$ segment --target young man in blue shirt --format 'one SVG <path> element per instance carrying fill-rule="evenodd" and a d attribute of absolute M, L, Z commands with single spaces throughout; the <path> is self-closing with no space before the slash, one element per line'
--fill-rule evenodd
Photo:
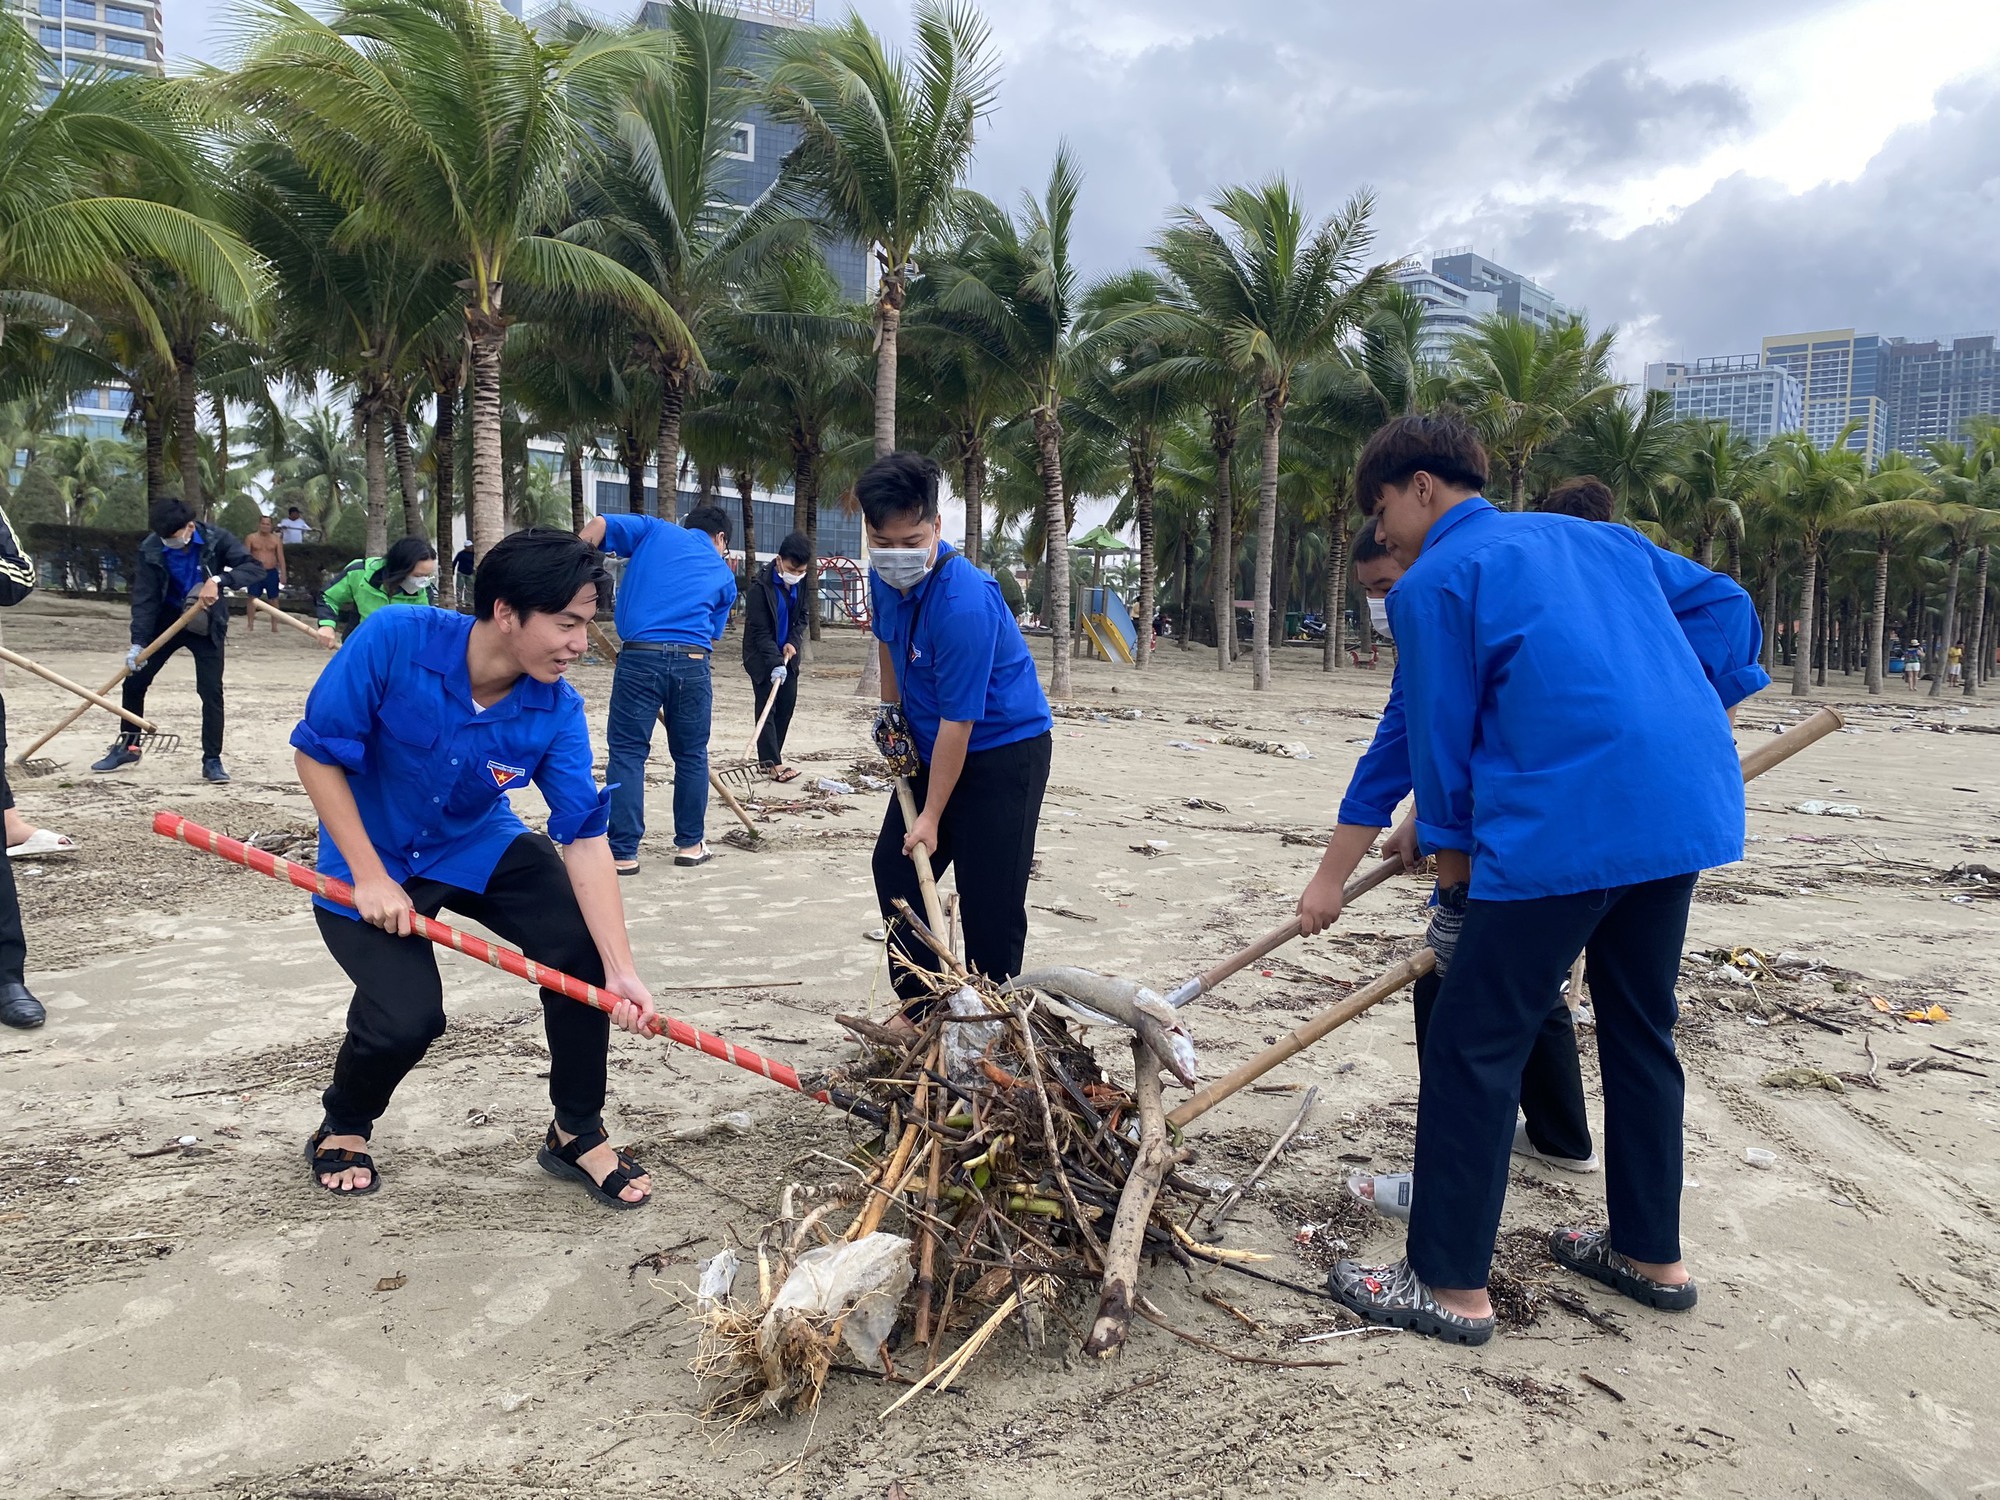
<path fill-rule="evenodd" d="M 638 849 L 645 830 L 644 773 L 656 720 L 664 716 L 675 773 L 673 793 L 675 865 L 692 867 L 710 861 L 703 834 L 709 793 L 707 752 L 713 700 L 711 658 L 737 596 L 736 577 L 728 562 L 728 517 L 718 506 L 693 509 L 682 525 L 640 515 L 616 515 L 591 519 L 579 533 L 588 544 L 629 560 L 615 600 L 615 620 L 621 644 L 608 711 L 608 782 L 612 787 L 609 842 L 620 876 L 639 871 Z"/>
<path fill-rule="evenodd" d="M 1430 413 L 1394 420 L 1370 439 L 1357 470 L 1357 498 L 1407 572 L 1388 595 L 1421 847 L 1437 855 L 1442 896 L 1437 926 L 1458 929 L 1425 1044 L 1419 1099 L 1414 1198 L 1406 1258 L 1386 1267 L 1340 1262 L 1328 1278 L 1335 1295 L 1363 1317 L 1463 1343 L 1484 1343 L 1494 1328 L 1486 1286 L 1500 1215 L 1522 1068 L 1561 979 L 1580 950 L 1589 958 L 1606 1104 L 1607 1232 L 1557 1230 L 1550 1243 L 1556 1260 L 1655 1308 L 1692 1308 L 1696 1294 L 1678 1245 L 1684 1079 L 1674 1050 L 1675 982 L 1697 872 L 1742 857 L 1744 797 L 1727 711 L 1769 682 L 1757 664 L 1761 635 L 1749 597 L 1734 583 L 1627 530 L 1556 515 L 1505 515 L 1483 500 L 1486 454 L 1462 419 Z M 1341 888 L 1375 831 L 1342 824 L 1300 906 L 1302 922 L 1317 928 L 1339 915 Z"/>
<path fill-rule="evenodd" d="M 610 1024 L 643 1034 L 655 1013 L 650 993 L 636 974 L 606 835 L 607 799 L 592 780 L 592 752 L 582 698 L 563 676 L 588 647 L 586 630 L 609 579 L 595 550 L 567 532 L 536 528 L 506 536 L 488 552 L 476 573 L 472 616 L 433 610 L 381 610 L 361 625 L 320 675 L 292 737 L 299 776 L 321 820 L 318 870 L 354 885 L 353 910 L 317 899 L 315 916 L 329 950 L 356 985 L 321 1124 L 306 1146 L 315 1180 L 331 1192 L 373 1193 L 382 1177 L 365 1148 L 395 1089 L 447 1024 L 433 944 L 410 938 L 410 914 L 450 910 L 479 922 L 532 958 L 623 997 L 610 1017 L 547 989 L 542 992 L 554 1119 L 537 1159 L 552 1174 L 576 1181 L 608 1207 L 630 1209 L 649 1201 L 650 1179 L 635 1161 L 610 1146 L 602 1122 Z M 527 831 L 507 796 L 533 782 L 550 807 L 547 836 Z"/>
<path fill-rule="evenodd" d="M 855 484 L 869 545 L 872 629 L 880 656 L 882 705 L 877 718 L 878 745 L 906 727 L 922 765 L 911 781 L 919 818 L 907 829 L 897 799 L 891 797 L 871 863 L 880 910 L 893 922 L 896 897 L 920 911 L 920 888 L 909 853 L 919 845 L 929 851 L 937 874 L 955 862 L 966 966 L 997 981 L 1020 972 L 1027 933 L 1026 891 L 1051 758 L 1053 720 L 1025 641 L 995 582 L 942 540 L 938 498 L 942 470 L 918 453 L 896 452 L 875 461 Z M 893 981 L 904 1002 L 922 1001 L 930 992 L 916 976 L 899 970 Z M 935 969 L 936 959 L 914 939 L 906 945 L 913 962 Z"/>

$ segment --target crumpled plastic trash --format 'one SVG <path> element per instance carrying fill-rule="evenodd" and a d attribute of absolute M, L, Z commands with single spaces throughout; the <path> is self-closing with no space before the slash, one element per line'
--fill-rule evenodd
<path fill-rule="evenodd" d="M 845 796 L 852 795 L 854 790 L 849 784 L 827 777 L 819 777 L 812 783 L 816 790 L 833 796 Z"/>
<path fill-rule="evenodd" d="M 697 1308 L 704 1310 L 724 1302 L 729 1296 L 741 1262 L 734 1248 L 725 1248 L 701 1265 L 696 1294 Z"/>
<path fill-rule="evenodd" d="M 1189 752 L 1199 753 L 1205 751 L 1205 747 L 1201 745 L 1184 740 L 1168 741 L 1168 748 Z"/>
<path fill-rule="evenodd" d="M 839 1242 L 809 1250 L 799 1259 L 766 1312 L 759 1331 L 759 1351 L 775 1390 L 782 1387 L 784 1375 L 773 1367 L 790 1314 L 818 1320 L 840 1320 L 840 1336 L 857 1361 L 870 1370 L 883 1371 L 880 1349 L 894 1328 L 903 1296 L 915 1277 L 909 1239 L 877 1230 L 856 1242 Z"/>
<path fill-rule="evenodd" d="M 1861 810 L 1857 805 L 1811 800 L 1796 805 L 1794 811 L 1805 815 L 1846 817 L 1861 817 Z"/>
<path fill-rule="evenodd" d="M 980 1061 L 992 1045 L 1004 1034 L 1004 1023 L 993 1019 L 948 1025 L 943 1028 L 943 1060 L 946 1076 L 954 1082 L 964 1082 L 978 1075 Z M 962 986 L 948 1000 L 949 1008 L 954 1016 L 978 1016 L 989 1010 L 986 1000 L 969 986 Z"/>

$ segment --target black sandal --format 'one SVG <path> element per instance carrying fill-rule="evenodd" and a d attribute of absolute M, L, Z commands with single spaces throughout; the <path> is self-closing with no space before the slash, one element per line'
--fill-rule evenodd
<path fill-rule="evenodd" d="M 561 1144 L 553 1122 L 536 1159 L 542 1168 L 555 1177 L 577 1180 L 599 1201 L 616 1210 L 637 1210 L 651 1201 L 651 1193 L 637 1201 L 624 1200 L 620 1195 L 624 1188 L 646 1172 L 626 1151 L 616 1151 L 618 1165 L 607 1174 L 601 1183 L 579 1164 L 578 1157 L 609 1141 L 602 1128 L 580 1134 L 567 1144 Z"/>
<path fill-rule="evenodd" d="M 308 1140 L 305 1151 L 313 1176 L 313 1183 L 323 1191 L 342 1197 L 365 1196 L 377 1191 L 381 1183 L 381 1174 L 370 1154 L 344 1148 L 322 1149 L 322 1143 L 335 1132 L 323 1125 Z M 321 1180 L 322 1175 L 356 1169 L 366 1170 L 371 1174 L 368 1186 L 356 1188 L 342 1188 L 330 1186 Z"/>
<path fill-rule="evenodd" d="M 1684 1311 L 1695 1307 L 1699 1292 L 1693 1280 L 1676 1285 L 1655 1282 L 1638 1271 L 1625 1256 L 1610 1247 L 1607 1230 L 1557 1229 L 1551 1235 L 1549 1246 L 1552 1258 L 1560 1265 L 1607 1286 L 1644 1305 L 1661 1311 Z"/>

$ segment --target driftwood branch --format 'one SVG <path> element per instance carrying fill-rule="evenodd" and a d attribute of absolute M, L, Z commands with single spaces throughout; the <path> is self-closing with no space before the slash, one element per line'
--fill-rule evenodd
<path fill-rule="evenodd" d="M 1097 1316 L 1083 1350 L 1101 1359 L 1116 1356 L 1127 1340 L 1137 1295 L 1138 1264 L 1152 1210 L 1170 1161 L 1160 1075 L 1162 1063 L 1143 1042 L 1133 1042 L 1136 1075 L 1135 1098 L 1140 1124 L 1139 1147 L 1124 1186 L 1104 1257 L 1105 1270 Z"/>
<path fill-rule="evenodd" d="M 1231 1189 L 1209 1217 L 1210 1229 L 1219 1229 L 1246 1194 L 1254 1188 L 1280 1155 L 1300 1133 L 1319 1096 L 1318 1086 L 1313 1086 L 1307 1090 L 1295 1115 L 1254 1170 L 1241 1182 Z"/>

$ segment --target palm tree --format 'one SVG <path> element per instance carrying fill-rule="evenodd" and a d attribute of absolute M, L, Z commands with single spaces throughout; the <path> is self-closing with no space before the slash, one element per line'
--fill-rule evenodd
<path fill-rule="evenodd" d="M 965 0 L 919 0 L 914 12 L 914 47 L 908 55 L 892 55 L 856 13 L 837 26 L 788 31 L 772 39 L 764 102 L 775 121 L 800 129 L 804 138 L 785 161 L 789 200 L 805 214 L 821 218 L 832 233 L 873 248 L 880 276 L 875 306 L 874 450 L 877 458 L 895 449 L 898 332 L 918 249 L 957 220 L 962 180 L 970 163 L 977 124 L 995 105 L 999 65 L 984 20 Z"/>
<path fill-rule="evenodd" d="M 1932 442 L 1925 444 L 1933 464 L 1929 494 L 1946 546 L 1946 588 L 1939 658 L 1933 673 L 1930 696 L 1941 698 L 1947 678 L 1946 663 L 1949 651 L 1959 643 L 1958 597 L 1965 554 L 1977 548 L 1983 562 L 1987 545 L 2000 531 L 2000 513 L 1983 504 L 1996 496 L 1990 450 L 1982 443 Z M 1977 657 L 1980 647 L 1976 637 L 1964 657 Z M 1982 606 L 1986 579 L 1981 576 L 1980 587 Z"/>
<path fill-rule="evenodd" d="M 1867 501 L 1850 513 L 1842 528 L 1870 538 L 1875 544 L 1873 590 L 1865 683 L 1871 695 L 1883 692 L 1891 555 L 1898 544 L 1937 520 L 1934 509 L 1924 496 L 1930 480 L 1906 454 L 1891 450 L 1865 482 Z"/>
<path fill-rule="evenodd" d="M 1790 522 L 1802 547 L 1803 573 L 1791 691 L 1793 696 L 1808 695 L 1821 549 L 1825 539 L 1861 501 L 1865 491 L 1864 457 L 1845 445 L 1858 424 L 1848 424 L 1830 449 L 1821 450 L 1800 434 L 1778 439 L 1773 445 L 1775 465 L 1770 482 L 1772 500 L 1779 514 Z"/>
<path fill-rule="evenodd" d="M 1717 534 L 1734 539 L 1742 528 L 1742 508 L 1756 491 L 1765 466 L 1746 438 L 1733 432 L 1725 423 L 1706 423 L 1687 434 L 1684 448 L 1670 460 L 1671 471 L 1653 486 L 1652 517 L 1664 525 L 1673 539 L 1690 543 L 1693 555 L 1706 567 L 1714 567 L 1713 550 Z"/>
<path fill-rule="evenodd" d="M 1545 329 L 1501 314 L 1485 320 L 1456 342 L 1454 356 L 1458 371 L 1451 393 L 1479 431 L 1490 453 L 1506 468 L 1510 509 L 1520 510 L 1525 503 L 1527 472 L 1536 455 L 1563 435 L 1584 411 L 1615 399 L 1619 389 L 1604 373 L 1614 335 L 1609 330 L 1593 339 L 1578 319 Z"/>
<path fill-rule="evenodd" d="M 364 482 L 362 459 L 356 451 L 338 408 L 317 405 L 291 424 L 287 437 L 287 456 L 277 469 L 280 478 L 308 484 L 319 481 L 324 498 L 320 506 L 310 508 L 312 525 L 324 535 L 329 533 L 344 504 L 343 493 Z"/>
<path fill-rule="evenodd" d="M 1293 382 L 1304 362 L 1332 354 L 1362 319 L 1387 282 L 1390 265 L 1362 269 L 1361 260 L 1371 242 L 1372 196 L 1360 193 L 1329 219 L 1314 227 L 1286 181 L 1278 178 L 1257 187 L 1227 189 L 1210 205 L 1226 227 L 1220 228 L 1194 209 L 1182 209 L 1152 252 L 1186 292 L 1194 313 L 1213 331 L 1222 359 L 1256 382 L 1263 420 L 1252 638 L 1253 686 L 1261 691 L 1269 686 L 1273 567 L 1277 542 L 1279 457 L 1282 428 Z"/>
<path fill-rule="evenodd" d="M 936 307 L 936 289 L 952 277 L 938 274 L 943 265 L 964 265 L 963 239 L 953 248 L 931 257 L 932 272 L 912 285 L 902 326 L 899 364 L 905 388 L 899 395 L 899 420 L 913 397 L 916 404 L 914 427 L 934 438 L 939 457 L 952 466 L 965 512 L 964 554 L 975 566 L 987 566 L 985 503 L 989 446 L 999 423 L 1019 407 L 1021 392 L 1006 349 L 976 321 L 949 318 Z"/>
<path fill-rule="evenodd" d="M 326 22 L 287 0 L 250 0 L 244 18 L 259 38 L 221 86 L 225 94 L 278 133 L 350 218 L 345 233 L 393 238 L 455 269 L 463 288 L 462 310 L 470 347 L 472 444 L 471 531 L 477 557 L 505 532 L 501 382 L 505 334 L 522 301 L 554 315 L 581 307 L 623 309 L 664 341 L 693 342 L 677 314 L 645 281 L 600 252 L 545 232 L 565 216 L 567 172 L 586 144 L 608 129 L 608 100 L 624 97 L 650 72 L 671 61 L 674 45 L 665 32 L 595 32 L 547 43 L 501 7 L 483 0 L 346 0 Z"/>
<path fill-rule="evenodd" d="M 1636 405 L 1619 396 L 1582 410 L 1561 448 L 1561 461 L 1571 472 L 1595 476 L 1613 492 L 1622 515 L 1660 519 L 1661 495 L 1680 486 L 1684 473 L 1691 478 L 1696 466 L 1686 453 L 1686 432 L 1672 418 L 1673 395 L 1665 391 L 1644 391 Z M 1699 559 L 1708 567 L 1713 534 L 1711 530 L 1703 536 Z M 1691 502 L 1703 517 L 1709 516 L 1706 504 Z"/>

